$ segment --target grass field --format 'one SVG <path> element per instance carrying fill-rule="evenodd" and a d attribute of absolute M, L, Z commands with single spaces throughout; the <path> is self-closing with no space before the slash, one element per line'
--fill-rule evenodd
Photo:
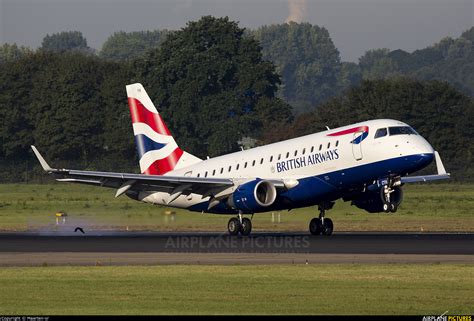
<path fill-rule="evenodd" d="M 0 184 L 0 231 L 50 230 L 66 229 L 80 225 L 90 229 L 179 231 L 225 231 L 229 216 L 197 213 L 173 209 L 176 213 L 174 219 L 169 215 L 164 215 L 167 208 L 142 203 L 131 200 L 125 196 L 114 199 L 115 190 L 65 183 L 61 184 L 31 185 L 19 184 Z M 333 219 L 337 231 L 474 231 L 474 185 L 438 184 L 404 186 L 404 201 L 396 214 L 370 214 L 342 201 L 337 202 L 333 210 L 328 212 L 328 217 Z M 306 231 L 310 219 L 318 214 L 315 207 L 296 210 L 258 214 L 254 216 L 253 231 Z M 61 210 L 68 214 L 66 227 L 55 227 L 55 213 Z"/>
<path fill-rule="evenodd" d="M 450 314 L 474 314 L 474 267 L 470 265 L 453 265 L 435 264 L 431 265 L 280 265 L 258 266 L 189 266 L 185 265 L 142 267 L 44 267 L 0 268 L 0 310 L 4 315 L 77 314 L 397 314 L 440 315 L 446 311 Z"/>

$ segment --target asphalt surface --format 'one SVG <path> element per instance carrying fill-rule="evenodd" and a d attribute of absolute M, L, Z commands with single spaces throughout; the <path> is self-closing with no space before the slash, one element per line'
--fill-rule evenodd
<path fill-rule="evenodd" d="M 40 233 L 0 233 L 0 254 L 15 253 L 36 253 L 57 252 L 80 253 L 232 253 L 295 253 L 318 254 L 379 254 L 388 255 L 393 254 L 416 255 L 474 255 L 474 233 L 444 234 L 402 233 L 338 233 L 329 237 L 323 236 L 311 236 L 306 233 L 255 233 L 247 237 L 232 237 L 226 234 L 216 233 L 166 233 L 100 232 L 88 233 L 86 230 L 85 235 L 79 232 L 70 234 Z"/>

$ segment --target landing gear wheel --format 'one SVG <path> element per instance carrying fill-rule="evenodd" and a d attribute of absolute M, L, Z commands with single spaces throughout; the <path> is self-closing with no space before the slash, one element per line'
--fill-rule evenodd
<path fill-rule="evenodd" d="M 231 218 L 228 223 L 228 231 L 230 235 L 236 235 L 241 231 L 242 225 L 239 220 L 240 219 L 235 218 Z"/>
<path fill-rule="evenodd" d="M 390 204 L 386 202 L 384 202 L 383 205 L 383 211 L 387 213 L 391 212 L 390 211 L 390 207 L 391 208 Z"/>
<path fill-rule="evenodd" d="M 333 230 L 333 223 L 331 219 L 325 217 L 324 222 L 322 225 L 322 234 L 325 235 L 330 236 L 332 234 Z"/>
<path fill-rule="evenodd" d="M 248 218 L 243 218 L 242 221 L 240 233 L 244 236 L 248 236 L 251 232 L 252 228 L 252 224 L 250 219 Z"/>
<path fill-rule="evenodd" d="M 321 220 L 318 218 L 313 218 L 310 222 L 309 227 L 310 233 L 313 235 L 320 235 L 323 229 L 322 227 Z"/>

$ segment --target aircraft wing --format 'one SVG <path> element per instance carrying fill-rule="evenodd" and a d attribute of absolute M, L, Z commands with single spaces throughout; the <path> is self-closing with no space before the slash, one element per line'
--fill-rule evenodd
<path fill-rule="evenodd" d="M 64 169 L 57 169 L 51 168 L 36 148 L 31 146 L 43 169 L 47 172 L 55 176 L 57 181 L 87 184 L 113 188 L 117 189 L 116 198 L 130 189 L 138 191 L 151 190 L 162 190 L 171 193 L 179 191 L 179 193 L 186 191 L 205 195 L 210 191 L 224 190 L 235 185 L 231 179 L 219 178 L 203 178 L 182 176 L 148 175 L 129 173 L 103 172 L 97 171 L 88 171 Z"/>
<path fill-rule="evenodd" d="M 429 181 L 445 179 L 449 179 L 450 178 L 450 174 L 446 172 L 446 171 L 440 157 L 438 152 L 436 150 L 435 153 L 435 158 L 438 174 L 432 175 L 415 176 L 411 176 L 401 177 L 401 183 L 425 182 Z"/>

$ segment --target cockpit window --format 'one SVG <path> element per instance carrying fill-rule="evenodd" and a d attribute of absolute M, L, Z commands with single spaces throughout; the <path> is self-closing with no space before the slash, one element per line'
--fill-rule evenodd
<path fill-rule="evenodd" d="M 417 132 L 412 128 L 408 126 L 398 126 L 396 127 L 389 127 L 389 132 L 390 136 L 395 135 L 417 135 Z"/>
<path fill-rule="evenodd" d="M 374 138 L 378 138 L 383 137 L 387 135 L 387 128 L 381 128 L 377 130 L 375 134 Z"/>

